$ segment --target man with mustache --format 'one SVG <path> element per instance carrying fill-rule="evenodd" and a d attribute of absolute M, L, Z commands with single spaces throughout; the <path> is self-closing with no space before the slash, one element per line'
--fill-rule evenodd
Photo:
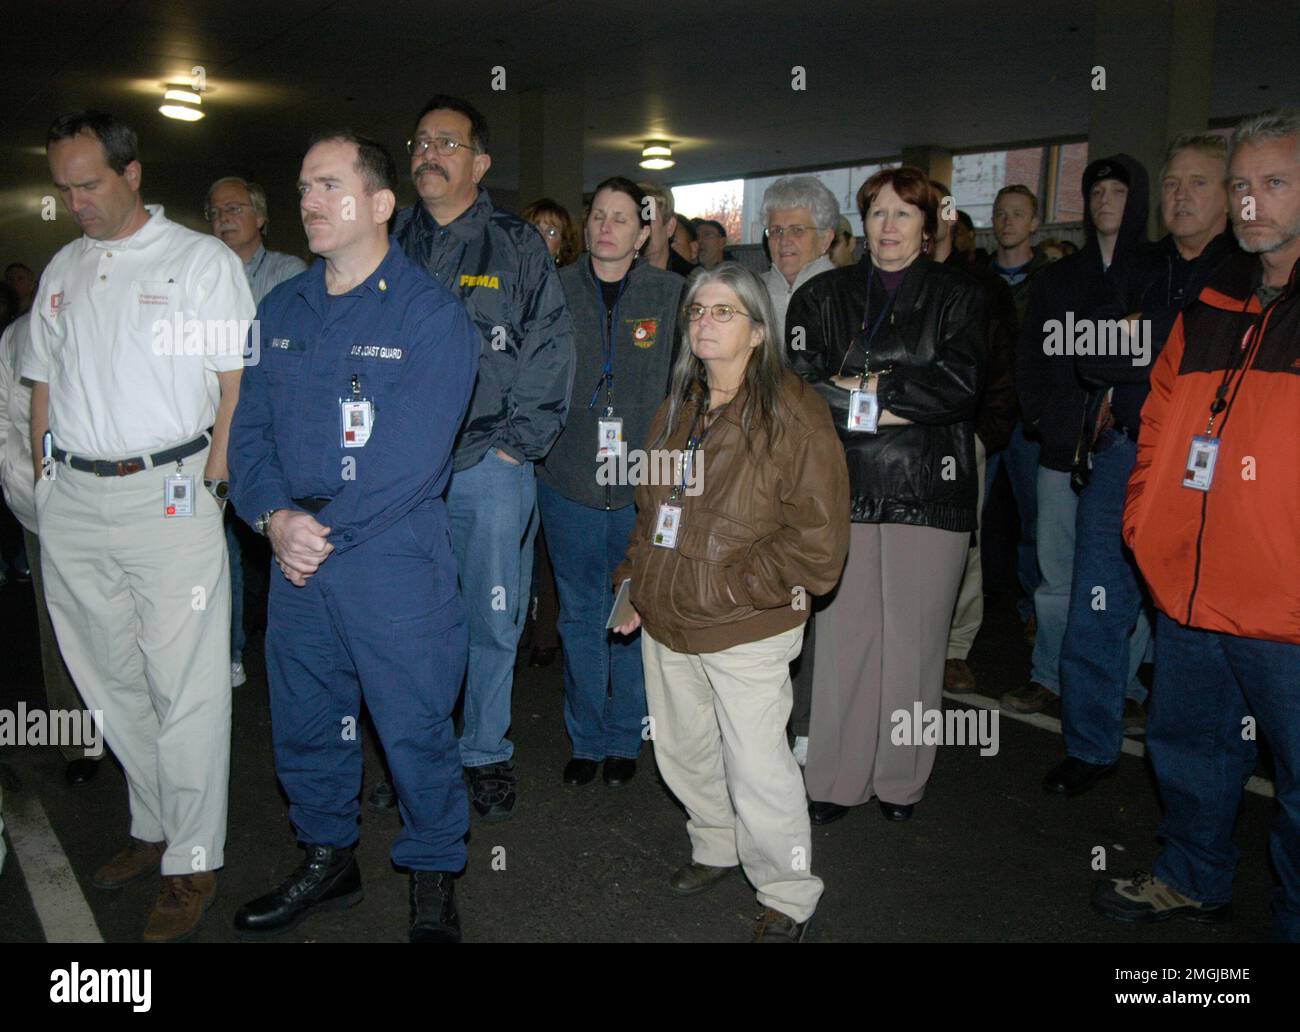
<path fill-rule="evenodd" d="M 214 234 L 236 253 L 243 263 L 255 304 L 259 304 L 272 288 L 305 270 L 306 264 L 297 256 L 268 250 L 262 245 L 269 221 L 266 196 L 261 186 L 232 176 L 216 180 L 209 189 L 205 205 L 205 213 Z M 245 637 L 244 626 L 242 551 L 234 523 L 227 513 L 226 535 L 231 571 L 231 688 L 239 687 L 247 681 L 242 659 Z"/>
<path fill-rule="evenodd" d="M 65 661 L 89 710 L 103 710 L 103 735 L 126 772 L 131 814 L 130 845 L 91 877 L 97 889 L 115 889 L 162 871 L 164 885 L 144 930 L 145 941 L 173 941 L 190 936 L 215 897 L 216 871 L 224 862 L 230 746 L 229 586 L 221 504 L 205 485 L 226 482 L 226 443 L 244 364 L 240 347 L 214 346 L 217 327 L 254 317 L 254 304 L 239 263 L 228 247 L 166 219 L 162 207 L 143 204 L 136 132 L 106 113 L 80 110 L 60 117 L 47 132 L 47 154 L 53 182 L 84 234 L 57 253 L 41 279 L 20 376 L 32 382 L 31 415 L 36 509 L 47 603 Z M 196 355 L 169 336 L 174 319 L 182 318 L 204 329 L 204 346 Z"/>
<path fill-rule="evenodd" d="M 250 366 L 232 429 L 232 497 L 241 516 L 267 537 L 283 576 L 271 576 L 266 649 L 276 769 L 290 803 L 289 817 L 307 854 L 304 863 L 273 891 L 244 905 L 234 919 L 239 936 L 255 940 L 282 934 L 313 910 L 349 907 L 362 896 L 360 872 L 354 855 L 363 763 L 357 725 L 363 698 L 394 773 L 404 824 L 390 851 L 394 864 L 410 871 L 410 941 L 460 941 L 452 880 L 464 866 L 468 815 L 452 719 L 466 657 L 465 610 L 458 595 L 444 498 L 453 446 L 477 374 L 478 338 L 462 306 L 405 257 L 386 231 L 395 205 L 396 165 L 383 146 L 347 130 L 318 134 L 304 158 L 298 184 L 309 248 L 323 260 L 270 293 L 258 310 L 263 342 L 259 365 Z"/>
<path fill-rule="evenodd" d="M 1256 766 L 1258 736 L 1268 741 L 1274 758 L 1276 811 L 1269 847 L 1279 886 L 1274 890 L 1274 935 L 1279 941 L 1300 942 L 1300 569 L 1295 558 L 1300 537 L 1300 289 L 1300 109 L 1290 108 L 1246 118 L 1234 130 L 1228 164 L 1228 210 L 1241 252 L 1228 256 L 1177 320 L 1153 371 L 1124 512 L 1124 542 L 1132 549 L 1158 610 L 1153 698 L 1146 743 L 1164 806 L 1161 854 L 1148 871 L 1098 885 L 1093 906 L 1114 919 L 1148 923 L 1178 916 L 1206 922 L 1229 919 L 1237 856 L 1233 834 L 1244 785 Z"/>
<path fill-rule="evenodd" d="M 462 589 L 470 620 L 470 648 L 460 749 L 474 809 L 485 820 L 507 820 L 513 813 L 518 796 L 510 739 L 512 675 L 530 593 L 533 547 L 537 526 L 533 464 L 544 457 L 558 436 L 567 414 L 575 362 L 573 330 L 558 274 L 540 235 L 525 221 L 495 207 L 480 182 L 491 165 L 487 124 L 480 112 L 465 99 L 439 94 L 418 115 L 409 145 L 411 175 L 421 201 L 397 214 L 393 232 L 406 254 L 462 301 L 481 335 L 480 373 L 469 412 L 458 438 L 447 502 Z M 392 790 L 384 783 L 373 792 L 368 803 L 377 808 L 391 806 Z"/>

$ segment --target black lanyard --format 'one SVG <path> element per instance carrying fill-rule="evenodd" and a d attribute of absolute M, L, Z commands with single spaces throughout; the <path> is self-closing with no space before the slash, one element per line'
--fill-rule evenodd
<path fill-rule="evenodd" d="M 589 265 L 599 308 L 605 311 L 605 316 L 601 323 L 601 338 L 605 359 L 602 374 L 595 387 L 588 407 L 593 409 L 602 386 L 606 388 L 606 416 L 613 415 L 614 349 L 614 341 L 617 334 L 619 304 L 627 286 L 629 275 L 625 274 L 619 285 L 619 289 L 612 309 L 607 309 L 600 281 L 595 272 L 594 265 L 589 256 Z"/>
<path fill-rule="evenodd" d="M 1240 389 L 1249 366 L 1249 357 L 1256 345 L 1261 343 L 1262 331 L 1269 310 L 1277 299 L 1262 310 L 1259 318 L 1248 329 L 1234 352 L 1234 343 L 1229 344 L 1230 351 L 1221 382 L 1209 407 L 1210 414 L 1204 436 L 1212 436 L 1215 419 L 1232 405 Z M 1226 397 L 1235 379 L 1237 383 L 1230 400 Z M 1241 313 L 1246 313 L 1250 303 L 1249 295 Z M 1239 369 L 1241 376 L 1237 377 Z"/>
<path fill-rule="evenodd" d="M 871 263 L 868 271 L 866 305 L 860 331 L 850 346 L 841 362 L 839 375 L 843 375 L 844 364 L 856 343 L 860 346 L 864 355 L 863 380 L 867 377 L 869 370 L 870 347 L 882 324 L 891 311 L 897 291 L 893 294 L 887 294 L 886 304 L 871 329 L 867 333 L 871 301 L 871 289 L 874 277 L 874 263 Z"/>
<path fill-rule="evenodd" d="M 680 483 L 674 486 L 670 494 L 670 502 L 678 502 L 686 491 L 689 471 L 693 471 L 694 461 L 712 424 L 707 424 L 697 432 L 702 416 L 706 413 L 707 400 L 702 400 L 697 407 L 688 434 L 688 438 L 683 452 Z M 721 418 L 721 412 L 714 421 Z"/>

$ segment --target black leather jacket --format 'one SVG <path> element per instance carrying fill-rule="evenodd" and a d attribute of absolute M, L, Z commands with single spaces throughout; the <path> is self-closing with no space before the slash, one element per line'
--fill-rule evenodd
<path fill-rule="evenodd" d="M 912 421 L 912 425 L 882 426 L 876 435 L 846 430 L 849 394 L 829 381 L 837 373 L 854 374 L 863 371 L 862 330 L 867 304 L 869 255 L 856 265 L 825 272 L 806 283 L 792 298 L 786 321 L 787 352 L 794 370 L 815 386 L 828 403 L 847 456 L 853 523 L 902 523 L 966 532 L 976 528 L 977 484 L 973 430 L 984 379 L 987 303 L 981 284 L 922 255 L 914 261 L 896 292 L 893 307 L 870 343 L 870 371 L 891 370 L 880 378 L 880 407 Z M 887 297 L 878 275 L 872 277 L 870 319 L 885 310 Z"/>

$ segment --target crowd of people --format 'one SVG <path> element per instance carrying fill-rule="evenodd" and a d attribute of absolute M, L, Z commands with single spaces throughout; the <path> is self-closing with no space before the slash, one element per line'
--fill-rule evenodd
<path fill-rule="evenodd" d="M 1066 756 L 1042 777 L 1047 792 L 1077 797 L 1115 770 L 1126 734 L 1145 733 L 1164 808 L 1163 850 L 1152 869 L 1099 884 L 1091 905 L 1118 921 L 1230 918 L 1236 811 L 1261 738 L 1271 746 L 1278 812 L 1271 838 L 1276 938 L 1300 941 L 1300 378 L 1300 112 L 1282 109 L 1242 120 L 1230 138 L 1198 132 L 1174 139 L 1156 182 L 1165 237 L 1148 241 L 1148 169 L 1125 153 L 1094 157 L 1082 175 L 1085 245 L 1053 256 L 1034 244 L 1042 216 L 1030 185 L 1007 184 L 993 202 L 994 251 L 984 255 L 945 186 L 914 166 L 885 167 L 857 191 L 863 255 L 834 195 L 813 175 L 779 178 L 761 204 L 769 269 L 760 277 L 732 258 L 723 225 L 677 214 L 669 188 L 614 176 L 596 186 L 581 222 L 550 198 L 509 214 L 482 187 L 492 158 L 487 122 L 467 99 L 439 94 L 416 115 L 406 152 L 418 202 L 398 210 L 398 166 L 383 144 L 347 129 L 312 138 L 296 179 L 311 265 L 266 249 L 267 196 L 256 183 L 224 175 L 207 190 L 203 235 L 144 203 L 136 133 L 109 114 L 81 110 L 58 118 L 45 140 L 52 181 L 82 232 L 40 274 L 12 264 L 0 380 L 4 496 L 22 525 L 36 598 L 49 706 L 95 710 L 129 784 L 130 842 L 92 876 L 103 890 L 162 873 L 143 938 L 170 942 L 192 935 L 213 898 L 225 843 L 232 689 L 245 680 L 241 535 L 263 535 L 273 556 L 265 647 L 276 769 L 305 858 L 299 868 L 235 915 L 240 938 L 278 937 L 316 910 L 350 907 L 363 895 L 355 849 L 364 775 L 356 722 L 365 705 L 385 756 L 366 804 L 402 814 L 391 859 L 410 874 L 410 941 L 460 941 L 454 882 L 465 867 L 468 822 L 511 819 L 520 795 L 510 736 L 515 658 L 531 608 L 536 665 L 562 652 L 567 786 L 627 784 L 649 739 L 661 779 L 686 809 L 690 856 L 669 878 L 673 893 L 701 894 L 740 868 L 758 894 L 757 942 L 801 942 L 822 892 L 810 832 L 875 799 L 888 821 L 907 822 L 923 799 L 939 746 L 919 736 L 899 742 L 892 718 L 979 690 L 967 657 L 984 618 L 979 533 L 989 487 L 1004 468 L 1019 519 L 1017 608 L 1033 650 L 1031 679 L 1001 695 L 1006 710 L 1060 717 Z M 159 325 L 196 323 L 203 348 L 159 348 Z M 213 345 L 212 326 L 248 325 L 237 349 Z M 94 760 L 66 752 L 73 785 L 94 778 Z M 1150 698 L 1137 670 L 1154 660 Z"/>

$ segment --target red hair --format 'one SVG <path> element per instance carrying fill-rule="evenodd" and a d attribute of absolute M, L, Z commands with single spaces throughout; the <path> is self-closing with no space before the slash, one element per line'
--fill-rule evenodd
<path fill-rule="evenodd" d="M 924 230 L 928 238 L 933 239 L 937 231 L 939 199 L 928 176 L 919 168 L 912 166 L 902 166 L 881 170 L 869 178 L 860 188 L 857 194 L 858 209 L 865 225 L 867 213 L 881 190 L 886 186 L 891 186 L 901 200 L 921 210 L 924 216 Z"/>

